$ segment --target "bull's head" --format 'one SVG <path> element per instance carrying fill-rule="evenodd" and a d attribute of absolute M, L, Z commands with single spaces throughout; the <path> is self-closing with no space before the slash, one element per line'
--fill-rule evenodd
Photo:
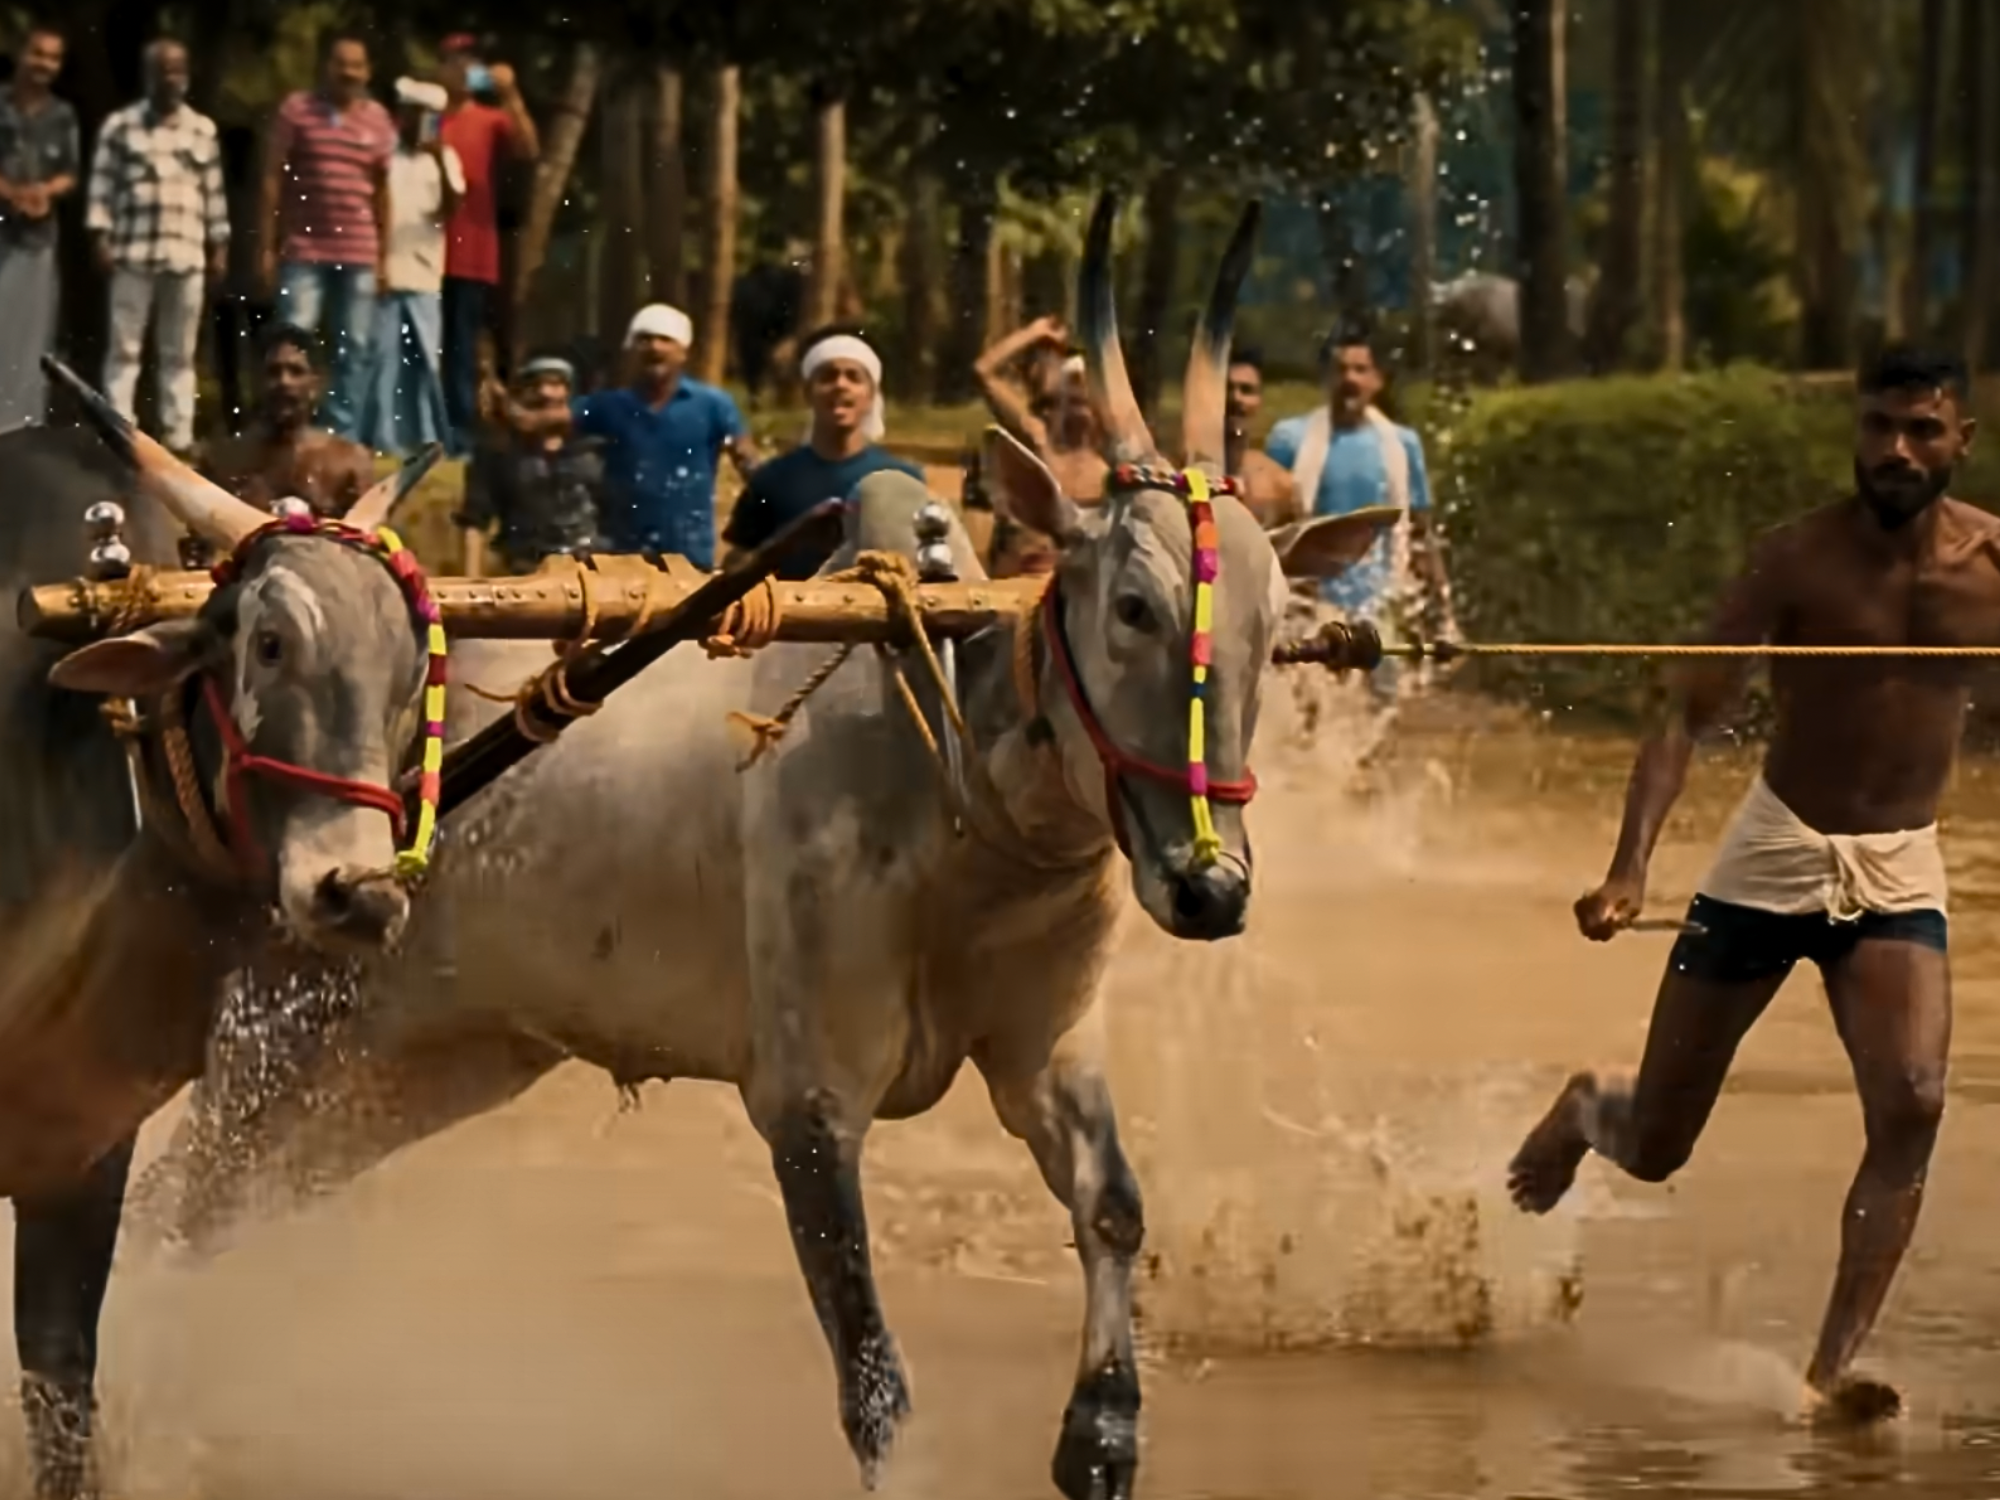
<path fill-rule="evenodd" d="M 213 774 L 214 804 L 226 816 L 248 877 L 262 884 L 292 933 L 312 946 L 340 953 L 393 945 L 409 918 L 408 896 L 396 873 L 397 797 L 390 792 L 425 721 L 422 702 L 428 667 L 427 624 L 413 615 L 410 590 L 376 553 L 309 531 L 272 530 L 273 517 L 209 483 L 127 422 L 70 372 L 54 365 L 51 372 L 71 388 L 105 441 L 135 469 L 139 487 L 235 563 L 195 618 L 156 624 L 82 647 L 56 664 L 50 678 L 59 687 L 143 700 L 182 691 L 201 673 L 221 747 L 197 740 Z M 348 524 L 372 530 L 401 486 L 393 477 L 354 506 Z M 242 774 L 245 763 L 269 772 L 277 774 Z"/>
<path fill-rule="evenodd" d="M 1310 522 L 1268 538 L 1223 475 L 1228 351 L 1238 291 L 1253 255 L 1258 209 L 1247 208 L 1232 239 L 1193 344 L 1184 389 L 1185 470 L 1167 463 L 1148 429 L 1128 379 L 1117 330 L 1109 255 L 1117 203 L 1108 193 L 1099 199 L 1081 266 L 1080 321 L 1091 398 L 1114 468 L 1107 504 L 1084 510 L 1067 498 L 1049 470 L 1029 451 L 999 431 L 990 435 L 986 465 L 1000 499 L 1017 520 L 1055 538 L 1061 551 L 1044 607 L 1039 693 L 1073 797 L 1102 816 L 1130 858 L 1136 899 L 1161 928 L 1178 937 L 1211 941 L 1239 933 L 1247 917 L 1252 863 L 1242 813 L 1255 785 L 1247 766 L 1265 671 L 1285 598 L 1284 576 L 1330 576 L 1354 559 L 1355 528 Z"/>

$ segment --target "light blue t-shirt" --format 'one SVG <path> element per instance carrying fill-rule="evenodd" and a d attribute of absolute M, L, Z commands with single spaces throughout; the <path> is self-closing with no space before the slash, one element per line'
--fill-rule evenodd
<path fill-rule="evenodd" d="M 1373 423 L 1353 429 L 1334 429 L 1316 495 L 1308 498 L 1313 515 L 1343 515 L 1365 508 L 1393 503 L 1380 439 Z M 1322 586 L 1322 598 L 1346 612 L 1371 616 L 1385 600 L 1390 579 L 1391 563 L 1390 538 L 1385 532 L 1365 558 Z M 1431 503 L 1420 438 L 1407 427 L 1395 427 L 1407 457 L 1410 512 L 1427 511 Z M 1300 416 L 1277 423 L 1266 440 L 1265 451 L 1274 462 L 1289 470 L 1297 459 L 1310 417 Z"/>

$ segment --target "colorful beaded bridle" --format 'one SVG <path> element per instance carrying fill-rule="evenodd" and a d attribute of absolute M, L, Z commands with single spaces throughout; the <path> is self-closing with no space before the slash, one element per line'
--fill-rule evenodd
<path fill-rule="evenodd" d="M 1108 478 L 1107 493 L 1123 495 L 1151 489 L 1180 496 L 1187 507 L 1193 539 L 1191 566 L 1193 594 L 1189 649 L 1191 674 L 1187 761 L 1183 769 L 1162 766 L 1126 751 L 1112 740 L 1088 701 L 1063 628 L 1058 587 L 1053 585 L 1042 594 L 1044 626 L 1057 674 L 1106 774 L 1106 801 L 1119 849 L 1129 854 L 1120 782 L 1128 775 L 1180 790 L 1189 798 L 1194 832 L 1194 857 L 1198 868 L 1213 865 L 1221 858 L 1224 846 L 1214 827 L 1213 804 L 1244 805 L 1253 799 L 1258 783 L 1248 769 L 1240 780 L 1221 781 L 1211 778 L 1207 764 L 1206 731 L 1207 698 L 1213 663 L 1214 589 L 1220 566 L 1219 532 L 1211 502 L 1216 495 L 1242 496 L 1241 488 L 1233 478 L 1211 478 L 1200 470 L 1161 469 L 1130 464 L 1115 467 Z"/>
<path fill-rule="evenodd" d="M 416 881 L 427 871 L 436 840 L 445 732 L 445 703 L 448 674 L 447 641 L 441 616 L 421 564 L 396 533 L 384 525 L 369 531 L 295 511 L 253 531 L 210 572 L 217 589 L 237 582 L 254 547 L 273 535 L 317 535 L 362 550 L 384 562 L 404 595 L 414 618 L 425 631 L 427 655 L 423 705 L 424 743 L 417 775 L 415 832 L 408 845 L 396 854 L 392 873 L 405 884 Z M 234 719 L 214 676 L 203 680 L 206 703 L 225 750 L 224 783 L 232 853 L 250 870 L 262 863 L 250 826 L 246 781 L 253 776 L 353 806 L 376 809 L 390 818 L 396 839 L 402 840 L 410 823 L 406 794 L 393 788 L 331 775 L 253 753 Z"/>

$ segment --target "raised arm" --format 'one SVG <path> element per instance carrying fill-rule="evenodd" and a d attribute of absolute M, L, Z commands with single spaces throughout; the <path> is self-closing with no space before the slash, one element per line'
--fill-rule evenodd
<path fill-rule="evenodd" d="M 541 152 L 538 131 L 521 95 L 514 70 L 507 63 L 493 63 L 489 71 L 508 125 L 507 142 L 510 153 L 518 162 L 529 163 L 537 161 Z"/>
<path fill-rule="evenodd" d="M 1064 335 L 1060 321 L 1046 316 L 1003 338 L 981 354 L 974 364 L 974 373 L 990 411 L 998 423 L 1021 442 L 1045 456 L 1048 450 L 1046 426 L 1033 413 L 1026 395 L 1006 370 L 1027 351 L 1046 343 L 1061 345 Z"/>
<path fill-rule="evenodd" d="M 1668 674 L 1660 717 L 1637 754 L 1628 787 L 1620 835 L 1604 885 L 1577 902 L 1578 922 L 1586 936 L 1602 941 L 1640 916 L 1650 861 L 1667 818 L 1683 789 L 1696 744 L 1719 727 L 1741 698 L 1755 665 L 1754 657 L 1689 658 Z M 1725 591 L 1703 640 L 1715 644 L 1750 647 L 1768 642 L 1781 615 L 1779 580 L 1791 534 L 1781 532 L 1758 543 L 1744 572 Z"/>

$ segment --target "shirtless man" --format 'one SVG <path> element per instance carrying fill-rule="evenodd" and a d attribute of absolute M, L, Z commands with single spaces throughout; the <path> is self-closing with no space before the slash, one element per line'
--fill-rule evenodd
<path fill-rule="evenodd" d="M 1593 1150 L 1637 1180 L 1662 1183 L 1686 1163 L 1717 1099 L 1737 1046 L 1800 959 L 1818 966 L 1862 1102 L 1867 1148 L 1843 1212 L 1839 1266 L 1807 1380 L 1813 1410 L 1845 1421 L 1891 1415 L 1901 1404 L 1892 1388 L 1849 1376 L 1850 1365 L 1877 1317 L 1915 1225 L 1944 1104 L 1951 1007 L 1946 945 L 1946 881 L 1934 822 L 1965 718 L 1968 660 L 1779 658 L 1770 667 L 1777 722 L 1760 777 L 1739 810 L 1667 963 L 1638 1074 L 1576 1073 L 1510 1166 L 1510 1191 L 1522 1209 L 1545 1214 L 1565 1195 L 1585 1154 Z M 1765 536 L 1720 603 L 1708 638 L 1716 642 L 1960 646 L 2000 644 L 2000 520 L 1944 493 L 1972 438 L 1965 369 L 1955 360 L 1896 347 L 1860 372 L 1854 494 Z M 1608 877 L 1574 906 L 1584 936 L 1604 942 L 1641 914 L 1648 863 L 1700 737 L 1716 729 L 1745 684 L 1752 663 L 1734 658 L 1699 661 L 1676 680 L 1672 713 L 1639 752 Z"/>
<path fill-rule="evenodd" d="M 320 516 L 338 519 L 375 481 L 375 455 L 364 445 L 333 435 L 312 425 L 324 386 L 324 371 L 313 336 L 296 327 L 280 326 L 267 332 L 261 342 L 263 380 L 260 403 L 251 426 L 241 435 L 221 439 L 212 446 L 202 469 L 212 480 L 260 508 L 289 495 L 305 500 Z"/>
<path fill-rule="evenodd" d="M 1101 454 L 1100 433 L 1089 401 L 1082 356 L 1067 353 L 1067 334 L 1059 319 L 1044 317 L 991 346 L 975 364 L 975 373 L 996 422 L 1043 460 L 1071 499 L 1086 506 L 1102 500 L 1110 468 Z M 1056 553 L 1053 541 L 1000 516 L 996 525 L 990 571 L 995 577 L 1050 570 Z M 1006 372 L 1031 357 L 1062 356 L 1054 380 L 1034 396 Z"/>
<path fill-rule="evenodd" d="M 1234 349 L 1227 375 L 1226 413 L 1227 417 L 1225 471 L 1244 484 L 1246 504 L 1266 530 L 1306 518 L 1291 473 L 1249 442 L 1249 431 L 1261 410 L 1263 395 L 1262 356 L 1252 348 Z"/>

